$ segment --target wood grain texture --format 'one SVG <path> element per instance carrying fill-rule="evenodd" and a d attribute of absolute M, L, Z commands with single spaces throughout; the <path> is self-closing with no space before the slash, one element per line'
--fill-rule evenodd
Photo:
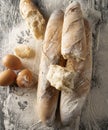
<path fill-rule="evenodd" d="M 108 0 L 76 0 L 80 2 L 83 10 L 84 16 L 89 20 L 92 31 L 93 41 L 93 74 L 91 90 L 86 102 L 83 108 L 81 119 L 78 117 L 76 124 L 80 124 L 80 128 L 78 125 L 77 128 L 73 119 L 73 121 L 70 127 L 65 128 L 61 128 L 61 130 L 106 130 L 108 129 L 108 75 L 108 43 Z M 49 128 L 44 126 L 34 118 L 33 107 L 33 100 L 35 96 L 35 94 L 33 91 L 28 93 L 26 93 L 22 96 L 18 96 L 11 92 L 11 89 L 7 89 L 0 88 L 0 130 L 6 130 L 10 129 L 19 130 L 24 130 L 28 129 L 33 130 L 49 130 Z M 0 0 L 0 70 L 4 69 L 2 65 L 1 64 L 1 60 L 2 56 L 6 54 L 6 53 L 7 52 L 11 52 L 11 48 L 12 49 L 8 43 L 8 37 L 9 33 L 8 32 L 19 23 L 23 22 L 19 13 L 19 0 Z M 33 0 L 41 10 L 47 18 L 48 17 L 54 9 L 59 8 L 59 7 L 64 9 L 64 7 L 68 5 L 71 1 L 72 0 L 60 0 L 56 1 L 48 0 Z M 22 118 L 24 119 L 22 120 L 21 120 L 23 115 L 25 115 L 28 113 L 32 113 Z M 5 48 L 7 48 L 8 45 L 8 47 L 7 51 L 5 51 Z M 52 128 L 50 128 L 50 130 L 55 130 Z M 76 129 L 71 128 L 76 127 Z M 27 101 L 27 105 L 25 101 Z M 29 120 L 28 118 L 27 116 L 29 116 Z"/>

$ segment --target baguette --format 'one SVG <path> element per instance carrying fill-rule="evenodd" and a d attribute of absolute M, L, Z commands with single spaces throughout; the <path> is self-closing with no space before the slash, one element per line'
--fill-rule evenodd
<path fill-rule="evenodd" d="M 82 70 L 80 74 L 78 70 L 76 73 L 79 74 L 75 77 L 74 84 L 74 88 L 72 92 L 70 93 L 68 93 L 64 91 L 61 92 L 60 109 L 61 121 L 63 125 L 69 125 L 72 121 L 73 117 L 74 119 L 81 114 L 81 110 L 85 102 L 87 96 L 89 92 L 91 83 L 92 67 L 92 54 L 91 49 L 92 51 L 91 42 L 91 34 L 89 28 L 90 30 L 88 22 L 85 20 L 84 19 L 85 27 L 86 36 L 87 50 L 88 54 L 84 62 L 83 70 L 81 67 Z M 79 65 L 80 67 L 80 64 Z M 68 69 L 68 66 L 67 67 Z"/>
<path fill-rule="evenodd" d="M 65 58 L 67 58 L 67 63 L 66 67 L 68 70 L 75 69 L 73 70 L 77 73 L 76 74 L 74 81 L 74 88 L 71 90 L 74 90 L 70 93 L 63 91 L 61 93 L 60 109 L 61 121 L 63 125 L 69 125 L 72 121 L 73 118 L 75 118 L 80 115 L 81 111 L 82 108 L 85 102 L 87 96 L 90 89 L 91 80 L 92 70 L 92 54 L 91 49 L 92 51 L 91 43 L 92 45 L 91 38 L 91 33 L 88 21 L 83 18 L 79 3 L 74 2 L 68 6 L 65 13 L 64 19 L 62 43 L 62 53 Z M 71 35 L 72 37 L 72 39 L 68 39 Z M 69 17 L 70 17 L 72 16 L 72 20 L 71 17 L 70 20 L 69 22 Z M 71 26 L 69 30 L 68 29 L 71 24 Z M 71 9 L 71 14 L 69 13 L 70 11 Z M 67 31 L 67 35 L 66 33 L 63 33 Z M 69 24 L 68 27 L 66 24 Z M 67 38 L 67 42 L 65 41 Z"/>
<path fill-rule="evenodd" d="M 44 37 L 45 30 L 46 26 L 46 22 L 42 14 L 41 14 L 36 6 L 32 1 L 33 0 L 20 0 L 20 4 L 19 9 L 20 7 L 20 13 L 23 19 L 25 19 L 26 22 L 29 28 L 33 35 L 36 39 L 43 39 Z"/>
<path fill-rule="evenodd" d="M 92 54 L 91 49 L 92 51 L 91 42 L 91 36 L 89 24 L 87 20 L 83 19 L 83 18 L 79 3 L 74 2 L 68 6 L 64 17 L 63 32 L 64 34 L 64 27 L 66 31 L 67 30 L 67 34 L 63 35 L 62 36 L 62 40 L 63 46 L 62 44 L 63 55 L 67 60 L 66 66 L 64 67 L 59 66 L 55 65 L 50 65 L 48 75 L 47 73 L 47 78 L 48 80 L 56 89 L 61 90 L 60 106 L 60 110 L 61 122 L 63 125 L 69 125 L 71 124 L 73 119 L 80 115 L 81 110 L 83 106 L 87 95 L 90 89 L 91 78 L 92 70 Z M 67 36 L 69 35 L 70 38 L 74 36 L 76 37 L 76 41 L 72 42 L 69 42 L 73 39 L 69 39 L 65 37 Z M 80 12 L 80 19 L 74 20 L 75 18 L 75 16 L 73 17 L 75 11 L 76 14 L 76 18 Z M 64 50 L 68 49 L 71 46 L 71 48 L 74 48 L 70 51 L 67 52 L 69 53 L 64 53 Z M 76 34 L 74 34 L 76 30 L 72 30 L 76 28 L 78 31 L 80 31 L 82 27 L 82 34 L 81 34 L 78 32 L 77 31 Z M 69 24 L 68 23 L 72 25 L 73 24 L 73 20 L 74 22 L 73 28 L 72 29 L 70 26 L 66 26 Z M 76 49 L 79 54 L 80 51 L 80 55 L 74 55 Z M 76 22 L 81 24 L 78 27 L 76 23 Z M 73 18 L 69 21 L 68 17 Z M 68 40 L 64 42 L 63 39 L 67 39 Z M 77 42 L 80 38 L 82 40 L 79 42 Z M 68 30 L 68 29 L 66 29 L 70 27 L 70 30 Z M 75 47 L 75 48 L 73 47 L 74 45 Z M 71 9 L 71 14 L 70 12 Z M 63 44 L 65 43 L 66 45 Z M 81 23 L 80 21 L 81 19 Z M 72 20 L 72 24 L 71 22 Z M 76 45 L 77 43 L 77 47 Z"/>
<path fill-rule="evenodd" d="M 47 79 L 46 80 L 46 76 L 47 74 L 49 69 L 49 65 L 54 64 L 59 64 L 61 55 L 61 39 L 62 29 L 63 19 L 64 13 L 60 10 L 56 11 L 55 10 L 51 16 L 50 16 L 46 29 L 44 42 L 43 46 L 43 50 L 41 60 L 40 66 L 39 79 L 38 83 L 37 98 L 37 109 L 39 116 L 40 120 L 44 123 L 49 126 L 53 125 L 55 118 L 55 116 L 57 105 L 59 93 L 60 92 L 53 87 L 51 87 L 51 86 Z"/>

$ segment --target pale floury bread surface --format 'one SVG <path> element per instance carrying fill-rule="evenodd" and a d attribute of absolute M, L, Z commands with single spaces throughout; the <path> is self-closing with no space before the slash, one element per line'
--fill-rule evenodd
<path fill-rule="evenodd" d="M 62 39 L 61 52 L 65 59 L 70 58 L 68 57 L 73 57 L 77 59 L 77 60 L 84 59 L 85 59 L 86 53 L 86 48 L 85 33 L 84 34 L 85 30 L 84 27 L 82 11 L 81 10 L 80 5 L 79 3 L 74 1 L 75 2 L 73 2 L 66 8 L 64 16 L 63 31 L 62 35 Z"/>
<path fill-rule="evenodd" d="M 20 0 L 20 11 L 21 15 L 26 22 L 29 28 L 33 35 L 36 39 L 43 39 L 44 37 L 45 30 L 46 26 L 46 22 L 43 16 L 40 12 L 36 6 L 32 1 L 33 0 Z"/>
<path fill-rule="evenodd" d="M 53 86 L 58 90 L 67 92 L 71 92 L 74 85 L 74 84 L 73 80 L 74 82 L 75 73 L 66 69 L 66 67 L 62 67 L 58 65 L 51 65 L 50 64 L 49 69 L 47 76 L 47 79 L 51 84 Z"/>
<path fill-rule="evenodd" d="M 46 78 L 47 72 L 48 74 L 49 66 L 52 64 L 59 64 L 60 59 L 61 55 L 61 39 L 62 29 L 63 19 L 64 13 L 60 10 L 56 11 L 54 11 L 50 17 L 46 28 L 45 37 L 42 52 L 40 67 L 39 72 L 38 90 L 37 91 L 37 109 L 39 116 L 40 120 L 44 123 L 49 126 L 52 126 L 54 123 L 55 119 L 55 115 L 57 107 L 59 93 L 60 92 L 53 87 L 52 88 L 49 82 Z"/>

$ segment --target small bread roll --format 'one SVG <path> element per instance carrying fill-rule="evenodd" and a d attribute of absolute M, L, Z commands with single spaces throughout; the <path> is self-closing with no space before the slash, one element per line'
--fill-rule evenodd
<path fill-rule="evenodd" d="M 14 70 L 18 70 L 22 68 L 22 63 L 20 59 L 16 56 L 11 54 L 7 54 L 7 55 L 3 57 L 2 61 L 4 66 L 8 68 L 9 69 Z"/>
<path fill-rule="evenodd" d="M 24 18 L 29 28 L 33 34 L 33 36 L 37 39 L 43 39 L 44 37 L 45 30 L 46 26 L 46 23 L 44 18 L 42 14 L 41 14 L 36 6 L 32 1 L 33 0 L 20 0 L 20 5 L 19 9 L 20 7 L 20 12 L 23 18 L 23 20 Z"/>
<path fill-rule="evenodd" d="M 26 58 L 30 58 L 34 56 L 35 54 L 33 49 L 26 45 L 22 44 L 20 45 L 19 45 L 14 49 L 15 55 L 19 56 L 17 57 Z"/>
<path fill-rule="evenodd" d="M 15 82 L 17 76 L 15 72 L 9 69 L 7 70 L 6 70 L 2 72 L 0 72 L 0 86 L 8 86 Z"/>

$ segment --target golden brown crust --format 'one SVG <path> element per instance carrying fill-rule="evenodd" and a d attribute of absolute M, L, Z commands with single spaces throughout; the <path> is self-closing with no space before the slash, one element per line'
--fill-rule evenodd
<path fill-rule="evenodd" d="M 19 5 L 20 9 L 20 12 L 23 18 L 24 19 L 28 17 L 30 17 L 28 16 L 32 13 L 30 12 L 34 12 L 38 10 L 36 6 L 33 4 L 31 0 L 20 0 L 20 7 Z"/>
<path fill-rule="evenodd" d="M 44 37 L 45 30 L 46 26 L 46 22 L 42 14 L 41 14 L 36 6 L 36 5 L 33 4 L 32 0 L 20 0 L 20 7 L 19 5 L 21 16 L 22 14 L 23 20 L 24 18 L 29 28 L 33 34 L 36 39 L 43 39 Z"/>
<path fill-rule="evenodd" d="M 0 72 L 0 86 L 6 86 L 10 85 L 15 82 L 17 76 L 15 72 L 9 69 L 7 70 L 6 70 L 2 72 Z"/>

